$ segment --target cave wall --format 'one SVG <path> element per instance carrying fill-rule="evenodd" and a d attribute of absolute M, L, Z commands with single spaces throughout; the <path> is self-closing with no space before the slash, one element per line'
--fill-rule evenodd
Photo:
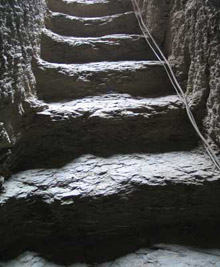
<path fill-rule="evenodd" d="M 201 121 L 206 132 L 207 137 L 219 148 L 220 144 L 220 0 L 140 0 L 139 2 L 144 11 L 144 19 L 154 37 L 163 48 L 182 86 L 187 92 L 189 103 L 194 112 L 197 119 Z"/>
<path fill-rule="evenodd" d="M 33 74 L 31 64 L 34 56 L 35 56 L 39 53 L 40 45 L 40 31 L 43 25 L 44 17 L 46 9 L 44 0 L 1 0 L 0 3 L 0 175 L 6 175 L 9 159 L 11 154 L 10 150 L 14 145 L 19 137 L 19 134 L 23 117 L 32 110 L 34 106 L 36 93 L 35 86 L 35 78 Z"/>

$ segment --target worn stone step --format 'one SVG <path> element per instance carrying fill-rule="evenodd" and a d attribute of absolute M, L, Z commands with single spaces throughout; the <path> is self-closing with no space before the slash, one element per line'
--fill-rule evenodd
<path fill-rule="evenodd" d="M 110 16 L 90 18 L 84 18 L 66 15 L 64 14 L 55 12 L 50 14 L 46 21 L 47 28 L 51 30 L 56 33 L 66 36 L 87 37 L 96 37 L 113 34 L 140 34 L 141 32 L 137 20 L 133 11 L 124 13 Z"/>
<path fill-rule="evenodd" d="M 5 192 L 0 195 L 0 255 L 1 259 L 19 251 L 25 250 L 38 251 L 47 258 L 59 261 L 66 264 L 73 261 L 84 260 L 91 261 L 106 260 L 106 257 L 115 258 L 118 254 L 128 252 L 130 246 L 138 246 L 141 242 L 148 245 L 150 240 L 157 242 L 162 238 L 173 243 L 179 238 L 183 241 L 187 238 L 202 240 L 207 246 L 211 237 L 219 240 L 220 206 L 220 186 L 219 173 L 213 170 L 212 163 L 198 151 L 188 151 L 157 154 L 150 154 L 116 155 L 109 157 L 98 157 L 90 154 L 80 156 L 73 161 L 60 168 L 50 169 L 37 169 L 29 170 L 13 175 L 10 180 L 5 183 Z M 167 231 L 167 238 L 161 236 L 162 229 Z M 203 228 L 207 227 L 205 231 L 199 232 Z"/>
<path fill-rule="evenodd" d="M 33 121 L 28 121 L 23 128 L 23 133 L 20 138 L 20 145 L 17 149 L 22 154 L 18 156 L 20 168 L 26 169 L 32 166 L 44 164 L 58 166 L 61 162 L 78 155 L 82 153 L 113 154 L 120 152 L 124 153 L 150 151 L 164 151 L 177 150 L 184 147 L 186 149 L 196 145 L 195 135 L 186 115 L 182 105 L 176 96 L 170 96 L 146 99 L 142 98 L 133 98 L 128 95 L 122 95 L 113 94 L 109 95 L 95 96 L 67 102 L 49 104 L 49 108 L 41 112 L 39 112 L 33 117 Z"/>
<path fill-rule="evenodd" d="M 220 260 L 220 249 L 212 248 L 201 248 L 196 246 L 192 247 L 179 245 L 169 244 L 157 244 L 152 246 L 139 249 L 135 249 L 128 254 L 107 262 L 98 264 L 97 263 L 93 266 L 100 267 L 159 267 L 157 266 L 166 267 L 174 267 L 180 266 L 195 267 L 218 267 Z M 0 267 L 24 267 L 28 266 L 51 267 L 91 267 L 91 264 L 86 263 L 77 263 L 66 266 L 64 263 L 57 264 L 50 261 L 38 253 L 27 251 L 20 255 L 15 259 L 9 260 L 5 262 L 0 262 Z"/>
<path fill-rule="evenodd" d="M 105 62 L 81 64 L 63 64 L 49 63 L 39 59 L 34 66 L 34 71 L 37 83 L 37 87 L 38 97 L 49 102 L 70 99 L 82 98 L 82 97 L 102 94 L 119 93 L 127 93 L 134 96 L 142 96 L 153 97 L 173 94 L 174 90 L 163 67 L 163 64 L 157 61 L 133 61 L 111 62 Z"/>
<path fill-rule="evenodd" d="M 103 61 L 111 61 L 134 60 L 155 60 L 155 56 L 149 47 L 145 39 L 142 35 L 133 35 L 119 34 L 111 35 L 100 37 L 91 37 L 87 38 L 77 37 L 66 37 L 53 33 L 49 30 L 45 30 L 42 34 L 41 43 L 41 56 L 44 60 L 55 63 L 85 63 Z"/>
<path fill-rule="evenodd" d="M 120 13 L 124 13 L 128 11 L 132 11 L 133 10 L 132 3 L 130 0 L 48 0 L 47 2 L 49 9 L 55 12 L 58 12 L 81 17 L 95 17 L 111 15 Z"/>

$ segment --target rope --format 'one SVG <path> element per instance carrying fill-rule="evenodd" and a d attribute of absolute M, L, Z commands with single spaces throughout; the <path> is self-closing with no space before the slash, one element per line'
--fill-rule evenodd
<path fill-rule="evenodd" d="M 157 58 L 162 64 L 168 76 L 168 77 L 178 96 L 185 106 L 188 117 L 193 127 L 198 135 L 202 141 L 207 153 L 218 170 L 220 171 L 220 162 L 215 153 L 199 129 L 191 110 L 187 101 L 186 95 L 180 85 L 175 75 L 169 62 L 165 56 L 152 35 L 144 22 L 141 9 L 137 0 L 131 0 L 133 5 L 134 10 L 140 27 L 149 46 L 152 50 Z M 142 6 L 142 11 L 143 9 L 143 4 Z"/>

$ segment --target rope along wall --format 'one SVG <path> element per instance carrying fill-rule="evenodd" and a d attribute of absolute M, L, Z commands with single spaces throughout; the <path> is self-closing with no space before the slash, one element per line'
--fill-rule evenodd
<path fill-rule="evenodd" d="M 217 157 L 215 153 L 199 129 L 194 117 L 188 104 L 186 96 L 177 79 L 168 60 L 166 58 L 162 51 L 153 37 L 144 21 L 143 14 L 143 7 L 144 1 L 142 0 L 131 0 L 133 5 L 134 10 L 140 27 L 148 44 L 154 53 L 158 60 L 162 63 L 167 74 L 178 96 L 183 103 L 186 109 L 186 111 L 190 121 L 196 132 L 202 141 L 206 151 L 216 167 L 220 172 L 220 162 Z M 141 6 L 141 1 L 142 3 L 142 9 Z"/>

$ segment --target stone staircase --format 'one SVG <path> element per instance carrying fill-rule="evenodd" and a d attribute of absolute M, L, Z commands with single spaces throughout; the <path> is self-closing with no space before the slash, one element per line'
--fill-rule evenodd
<path fill-rule="evenodd" d="M 49 259 L 67 263 L 78 261 L 91 262 L 108 260 L 139 247 L 161 241 L 202 242 L 213 238 L 211 231 L 215 232 L 218 227 L 220 215 L 219 203 L 219 174 L 214 170 L 211 162 L 197 148 L 197 138 L 188 120 L 184 109 L 174 92 L 161 63 L 156 60 L 139 30 L 130 0 L 48 0 L 50 14 L 46 21 L 46 28 L 42 33 L 42 41 L 41 57 L 34 65 L 39 99 L 47 102 L 47 108 L 36 113 L 28 123 L 24 123 L 24 129 L 17 149 L 19 157 L 18 170 L 6 184 L 5 192 L 0 195 L 0 257 L 6 258 L 28 249 L 40 252 Z M 205 230 L 203 237 L 198 235 Z"/>

